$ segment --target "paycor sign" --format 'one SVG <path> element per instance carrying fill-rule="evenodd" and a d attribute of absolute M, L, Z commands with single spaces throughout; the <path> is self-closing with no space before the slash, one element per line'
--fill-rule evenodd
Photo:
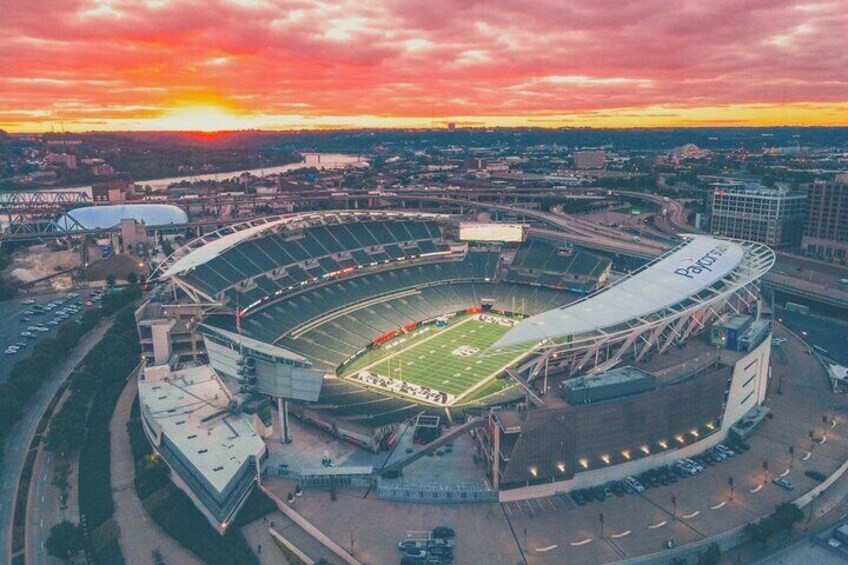
<path fill-rule="evenodd" d="M 728 251 L 729 246 L 721 244 L 715 247 L 696 260 L 692 259 L 688 259 L 685 261 L 692 261 L 690 265 L 680 267 L 674 270 L 674 274 L 690 279 L 694 279 L 703 272 L 712 272 L 712 266 L 720 260 L 718 259 Z"/>

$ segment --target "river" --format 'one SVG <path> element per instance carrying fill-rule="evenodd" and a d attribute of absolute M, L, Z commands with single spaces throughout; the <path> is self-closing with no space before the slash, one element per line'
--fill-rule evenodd
<path fill-rule="evenodd" d="M 140 181 L 135 182 L 139 187 L 150 186 L 153 191 L 162 191 L 172 184 L 187 181 L 205 181 L 209 180 L 220 181 L 234 178 L 246 172 L 259 177 L 273 175 L 303 168 L 314 167 L 321 169 L 343 168 L 349 166 L 364 166 L 368 164 L 364 158 L 354 155 L 326 153 L 303 153 L 304 161 L 277 166 L 253 169 L 247 169 L 225 172 L 184 176 Z M 64 188 L 54 188 L 35 191 L 20 191 L 23 192 L 84 192 L 91 198 L 93 188 L 89 185 Z M 0 193 L 0 201 L 4 200 L 5 193 Z"/>

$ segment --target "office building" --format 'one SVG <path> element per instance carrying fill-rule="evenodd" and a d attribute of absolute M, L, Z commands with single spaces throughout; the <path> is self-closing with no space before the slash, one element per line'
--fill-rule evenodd
<path fill-rule="evenodd" d="M 806 197 L 804 193 L 763 187 L 756 185 L 733 185 L 715 185 L 713 196 L 711 222 L 711 230 L 713 234 L 763 243 L 772 247 L 795 247 L 800 245 L 804 226 Z"/>
<path fill-rule="evenodd" d="M 802 249 L 808 254 L 840 260 L 848 259 L 848 177 L 847 179 L 826 182 L 822 181 L 809 184 L 804 187 L 807 195 L 807 217 L 802 242 Z"/>

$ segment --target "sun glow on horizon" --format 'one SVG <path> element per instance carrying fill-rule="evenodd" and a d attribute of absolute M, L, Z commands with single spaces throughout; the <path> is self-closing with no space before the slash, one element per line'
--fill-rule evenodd
<path fill-rule="evenodd" d="M 155 130 L 166 131 L 198 131 L 207 132 L 242 129 L 246 126 L 244 117 L 226 108 L 215 105 L 207 104 L 178 107 L 157 118 L 145 121 L 145 126 Z"/>

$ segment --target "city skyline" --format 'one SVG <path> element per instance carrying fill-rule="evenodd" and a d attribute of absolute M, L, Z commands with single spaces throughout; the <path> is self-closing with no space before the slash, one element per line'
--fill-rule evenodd
<path fill-rule="evenodd" d="M 35 2 L 6 5 L 0 53 L 0 128 L 13 132 L 118 130 L 316 129 L 385 127 L 504 126 L 678 127 L 683 126 L 804 126 L 848 124 L 848 55 L 840 40 L 848 19 L 846 1 L 798 3 L 759 0 L 688 5 L 670 11 L 663 2 L 619 3 L 603 1 L 586 6 L 565 6 L 559 2 L 498 2 L 495 10 L 490 4 L 442 1 L 341 3 L 236 0 L 205 3 L 154 0 L 143 2 L 91 1 Z"/>

